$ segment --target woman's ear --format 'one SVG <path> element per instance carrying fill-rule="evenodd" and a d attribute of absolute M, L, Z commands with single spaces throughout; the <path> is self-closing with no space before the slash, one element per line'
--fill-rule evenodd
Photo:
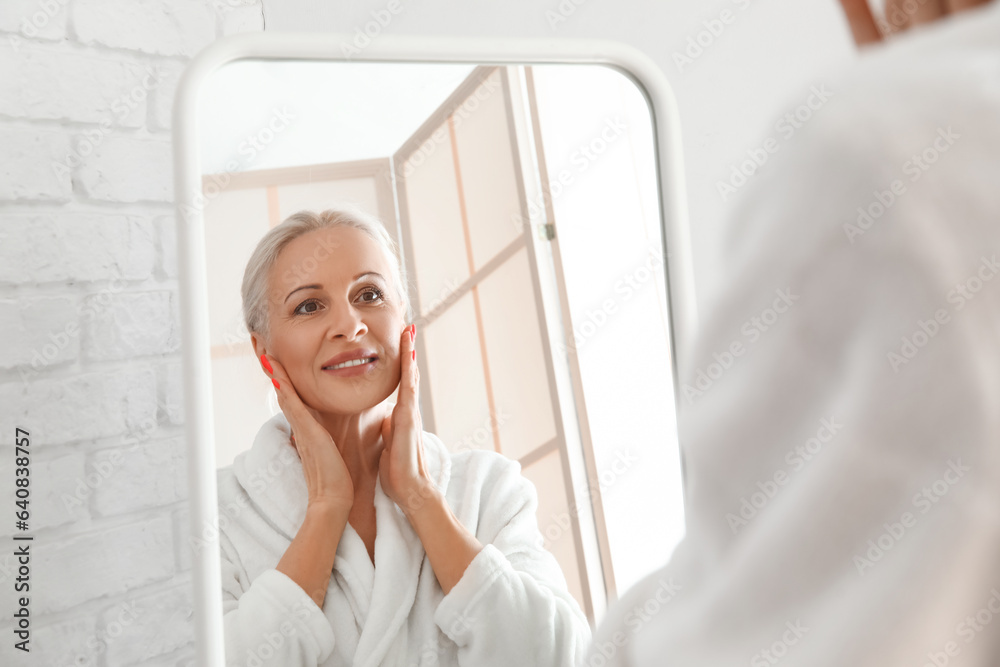
<path fill-rule="evenodd" d="M 262 354 L 267 354 L 268 352 L 267 348 L 262 338 L 257 333 L 251 332 L 251 343 L 255 357 L 260 358 Z"/>

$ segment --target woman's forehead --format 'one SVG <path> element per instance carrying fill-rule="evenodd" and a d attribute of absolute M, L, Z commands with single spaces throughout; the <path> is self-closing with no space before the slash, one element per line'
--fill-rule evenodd
<path fill-rule="evenodd" d="M 355 275 L 364 271 L 375 271 L 388 280 L 391 273 L 388 259 L 380 244 L 363 231 L 351 227 L 342 226 L 313 230 L 296 238 L 281 250 L 272 271 L 279 278 L 278 283 L 283 289 L 289 283 L 321 276 L 330 281 L 351 282 Z"/>

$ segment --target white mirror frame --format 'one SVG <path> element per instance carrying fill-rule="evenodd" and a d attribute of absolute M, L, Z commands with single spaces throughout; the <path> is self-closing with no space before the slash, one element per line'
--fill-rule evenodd
<path fill-rule="evenodd" d="M 664 247 L 676 409 L 680 410 L 679 364 L 694 336 L 696 316 L 679 119 L 673 93 L 662 71 L 653 60 L 631 46 L 615 42 L 591 40 L 510 40 L 380 36 L 355 57 L 344 55 L 357 50 L 350 35 L 322 33 L 261 33 L 227 36 L 205 49 L 188 65 L 179 82 L 173 106 L 173 130 L 182 353 L 190 508 L 189 547 L 200 546 L 192 552 L 193 592 L 198 664 L 215 667 L 224 666 L 224 649 L 212 395 L 210 347 L 199 137 L 198 103 L 203 84 L 217 69 L 239 59 L 286 59 L 355 62 L 410 61 L 432 63 L 543 64 L 571 63 L 611 66 L 631 78 L 648 99 L 653 120 Z"/>

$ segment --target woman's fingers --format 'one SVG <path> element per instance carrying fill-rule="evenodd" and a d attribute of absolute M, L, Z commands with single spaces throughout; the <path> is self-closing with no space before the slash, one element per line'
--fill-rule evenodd
<path fill-rule="evenodd" d="M 392 423 L 393 415 L 393 411 L 391 411 L 382 419 L 381 430 L 385 452 L 389 451 L 392 442 L 393 432 Z"/>
<path fill-rule="evenodd" d="M 880 41 L 882 37 L 869 7 L 868 0 L 839 0 L 843 9 L 856 44 L 862 46 Z"/>
<path fill-rule="evenodd" d="M 291 425 L 294 432 L 313 428 L 311 421 L 319 428 L 319 425 L 300 398 L 289 377 L 277 359 L 266 355 L 261 355 L 261 364 L 271 377 L 276 390 L 279 406 Z"/>
<path fill-rule="evenodd" d="M 918 3 L 911 0 L 887 0 L 884 8 L 885 24 L 891 34 L 903 31 L 920 24 L 934 21 L 951 12 L 947 0 L 924 0 Z"/>
<path fill-rule="evenodd" d="M 401 352 L 402 362 L 400 392 L 399 402 L 406 404 L 408 409 L 417 410 L 417 394 L 419 386 L 419 372 L 416 360 L 415 338 L 416 334 L 414 323 L 404 330 L 401 345 Z"/>
<path fill-rule="evenodd" d="M 419 370 L 415 357 L 414 325 L 403 330 L 400 341 L 400 356 L 401 372 L 398 399 L 390 414 L 382 421 L 382 435 L 385 446 L 380 463 L 380 476 L 383 488 L 394 502 L 405 511 L 412 510 L 412 501 L 429 482 L 422 446 L 422 424 L 418 404 Z"/>

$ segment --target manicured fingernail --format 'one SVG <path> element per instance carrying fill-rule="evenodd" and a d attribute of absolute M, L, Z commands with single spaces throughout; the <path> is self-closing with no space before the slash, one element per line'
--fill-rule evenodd
<path fill-rule="evenodd" d="M 276 379 L 272 378 L 272 382 L 274 386 L 276 389 L 280 389 L 280 385 L 278 381 Z"/>
<path fill-rule="evenodd" d="M 416 329 L 415 324 L 412 324 L 412 337 L 415 342 L 416 333 Z"/>
<path fill-rule="evenodd" d="M 260 358 L 263 366 L 268 373 L 273 373 L 273 369 L 270 364 L 266 358 L 266 356 L 262 354 Z"/>
<path fill-rule="evenodd" d="M 412 358 L 412 360 L 416 361 L 415 360 L 415 350 L 411 350 Z"/>

